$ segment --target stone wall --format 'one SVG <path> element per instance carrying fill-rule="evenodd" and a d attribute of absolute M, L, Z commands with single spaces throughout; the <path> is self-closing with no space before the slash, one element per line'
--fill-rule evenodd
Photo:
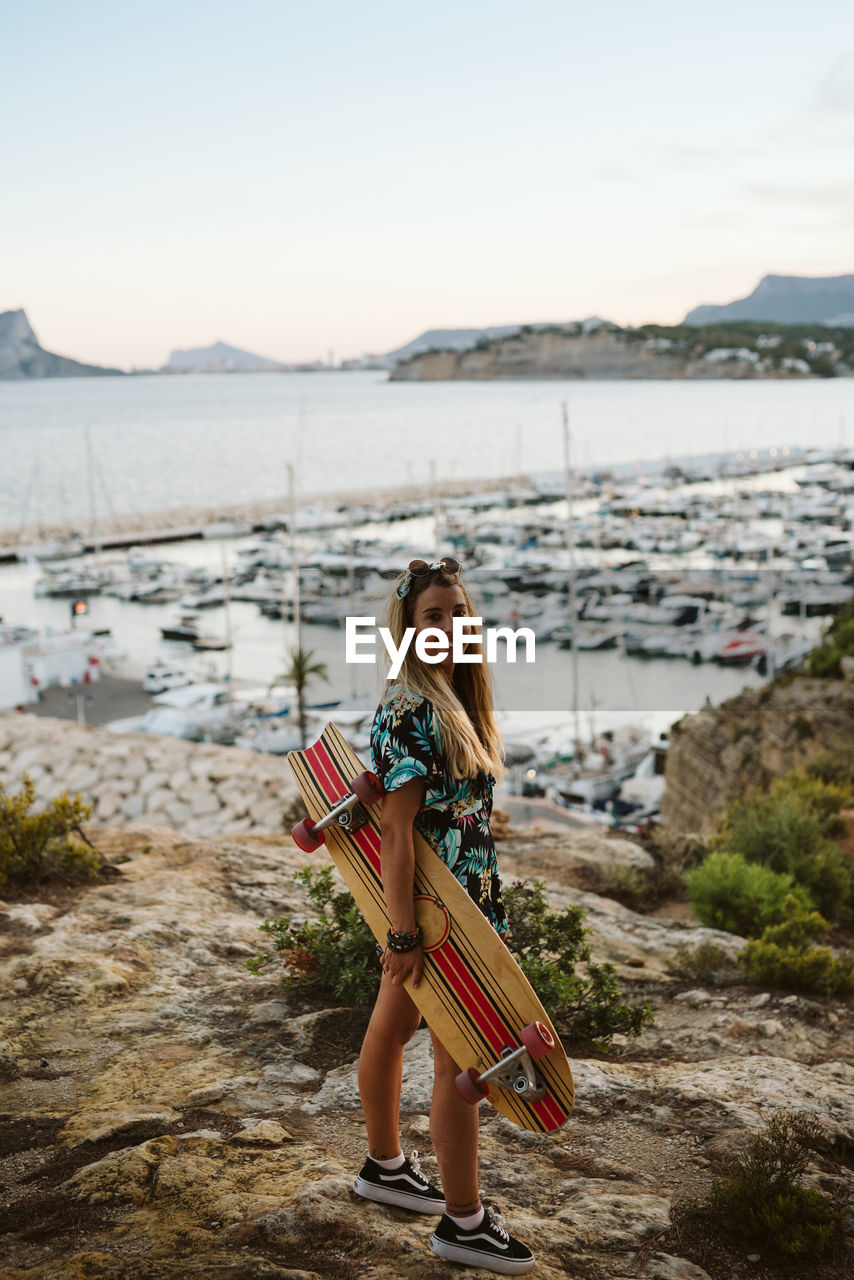
<path fill-rule="evenodd" d="M 63 791 L 78 792 L 94 807 L 94 820 L 124 825 L 136 822 L 166 826 L 198 838 L 221 833 L 276 832 L 286 825 L 283 816 L 299 795 L 286 759 L 245 750 L 136 733 L 117 734 L 107 730 L 29 714 L 0 714 L 0 781 L 7 791 L 17 790 L 24 772 L 32 778 L 39 801 L 46 802 Z"/>
<path fill-rule="evenodd" d="M 684 718 L 673 727 L 667 765 L 667 780 L 661 818 L 667 827 L 680 833 L 710 833 L 730 803 L 749 786 L 766 787 L 773 781 L 825 751 L 837 749 L 854 750 L 854 680 L 829 680 L 801 676 L 785 677 L 759 689 L 749 689 L 716 707 L 711 706 Z"/>

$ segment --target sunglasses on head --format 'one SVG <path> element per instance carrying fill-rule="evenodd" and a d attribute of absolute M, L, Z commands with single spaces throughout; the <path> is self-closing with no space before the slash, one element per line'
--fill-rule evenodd
<path fill-rule="evenodd" d="M 452 575 L 459 573 L 462 567 L 458 561 L 450 557 L 444 557 L 432 563 L 419 559 L 411 561 L 408 566 L 407 572 L 414 577 L 424 576 L 433 571 L 440 571 Z"/>
<path fill-rule="evenodd" d="M 396 590 L 396 594 L 399 599 L 405 598 L 409 591 L 412 579 L 424 577 L 433 572 L 441 572 L 452 576 L 460 573 L 462 566 L 456 559 L 449 557 L 444 557 L 432 563 L 418 558 L 410 562 L 407 569 Z"/>

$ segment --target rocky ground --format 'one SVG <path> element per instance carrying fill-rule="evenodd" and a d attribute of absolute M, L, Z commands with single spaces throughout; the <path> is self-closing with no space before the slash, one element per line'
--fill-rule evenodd
<path fill-rule="evenodd" d="M 363 1202 L 350 1189 L 365 1152 L 354 1067 L 366 1014 L 346 1009 L 304 1010 L 283 996 L 275 974 L 252 975 L 242 963 L 258 948 L 260 920 L 301 906 L 293 871 L 324 856 L 303 854 L 284 836 L 238 835 L 207 842 L 154 828 L 94 830 L 96 843 L 116 865 L 104 883 L 1 906 L 0 954 L 2 1109 L 0 1113 L 1 1280 L 163 1280 L 170 1278 L 397 1280 L 488 1273 L 458 1270 L 434 1257 L 427 1247 L 433 1220 Z M 636 998 L 653 1001 L 656 1025 L 607 1055 L 576 1060 L 577 1112 L 562 1132 L 544 1136 L 522 1132 L 489 1110 L 483 1110 L 482 1191 L 535 1250 L 540 1280 L 734 1280 L 779 1275 L 765 1258 L 733 1251 L 687 1206 L 703 1198 L 722 1162 L 775 1107 L 796 1107 L 817 1118 L 850 1154 L 854 1122 L 854 1036 L 849 1007 L 738 986 L 705 989 L 674 979 L 667 968 L 678 944 L 713 938 L 735 951 L 739 941 L 673 918 L 679 909 L 645 917 L 579 888 L 579 870 L 600 854 L 573 846 L 574 836 L 549 834 L 502 843 L 504 875 L 545 878 L 554 905 L 577 901 L 589 910 L 597 957 L 612 959 Z M 430 1038 L 421 1030 L 407 1051 L 402 1138 L 435 1174 L 429 1138 Z M 811 1179 L 854 1205 L 854 1176 L 847 1166 L 817 1157 Z M 789 1277 L 850 1275 L 848 1257 L 788 1271 Z M 635 846 L 613 840 L 607 852 L 614 865 L 636 865 L 647 856 Z"/>

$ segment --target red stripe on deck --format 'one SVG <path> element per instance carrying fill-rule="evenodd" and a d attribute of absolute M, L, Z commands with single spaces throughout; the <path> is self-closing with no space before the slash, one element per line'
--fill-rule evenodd
<path fill-rule="evenodd" d="M 442 949 L 434 958 L 470 1015 L 476 1017 L 476 1009 L 481 1011 L 480 1025 L 497 1055 L 504 1046 L 513 1047 L 522 1042 L 509 1029 L 488 1001 L 484 993 L 458 955 Z M 560 1127 L 568 1117 L 553 1099 L 549 1097 L 537 1103 L 528 1104 L 548 1129 Z"/>
<path fill-rule="evenodd" d="M 449 948 L 443 948 L 441 952 L 442 970 L 454 990 L 469 1013 L 478 1020 L 484 1034 L 489 1040 L 494 1051 L 498 1052 L 503 1046 L 514 1044 L 514 1037 L 489 1003 L 482 989 L 476 983 L 471 973 L 462 962 L 457 952 Z"/>
<path fill-rule="evenodd" d="M 340 799 L 350 791 L 350 786 L 341 776 L 327 750 L 320 751 L 320 742 L 305 750 L 304 754 L 314 770 L 324 781 L 328 790 L 334 793 L 341 789 Z M 369 865 L 376 875 L 381 878 L 381 870 L 379 836 L 372 828 L 366 826 L 355 835 L 365 834 L 364 842 L 357 842 L 365 855 Z"/>

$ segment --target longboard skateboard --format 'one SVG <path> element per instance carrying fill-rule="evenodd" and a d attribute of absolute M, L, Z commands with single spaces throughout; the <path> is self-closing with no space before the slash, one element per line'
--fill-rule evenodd
<path fill-rule="evenodd" d="M 561 1127 L 570 1117 L 575 1093 L 568 1058 L 544 1009 L 507 947 L 441 859 L 415 830 L 415 885 L 416 917 L 423 930 L 424 971 L 417 989 L 407 980 L 405 988 L 435 1034 L 461 1068 L 457 1088 L 472 1104 L 484 1097 L 504 1116 L 526 1129 L 548 1133 Z M 380 857 L 381 785 L 364 767 L 339 730 L 330 723 L 314 746 L 288 755 L 310 818 L 293 829 L 295 841 L 309 851 L 324 843 L 374 935 L 384 947 L 389 923 L 382 886 Z"/>

